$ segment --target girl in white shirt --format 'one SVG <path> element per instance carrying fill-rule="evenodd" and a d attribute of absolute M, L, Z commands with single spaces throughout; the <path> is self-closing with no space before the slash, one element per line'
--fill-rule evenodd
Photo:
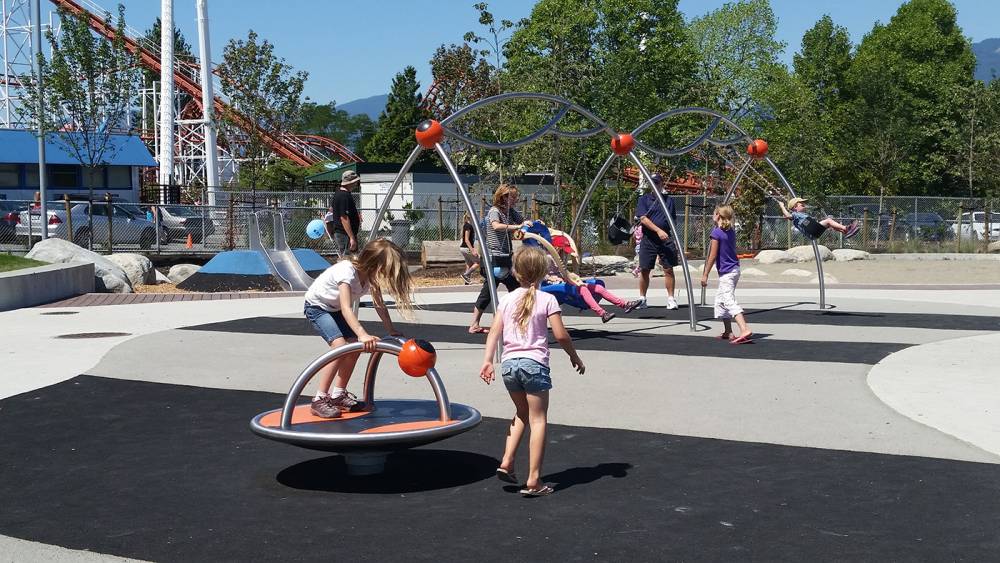
<path fill-rule="evenodd" d="M 388 291 L 396 301 L 397 308 L 405 318 L 412 318 L 412 281 L 401 249 L 387 239 L 376 239 L 366 244 L 357 256 L 341 261 L 325 270 L 312 284 L 305 295 L 304 315 L 332 349 L 353 342 L 362 342 L 366 352 L 373 352 L 379 338 L 366 332 L 354 313 L 354 306 L 364 294 L 370 294 L 376 311 L 389 335 L 398 336 L 382 299 L 382 290 Z M 319 371 L 320 385 L 311 406 L 312 415 L 324 418 L 340 417 L 342 411 L 362 411 L 366 405 L 345 390 L 358 358 L 357 353 L 336 359 Z"/>

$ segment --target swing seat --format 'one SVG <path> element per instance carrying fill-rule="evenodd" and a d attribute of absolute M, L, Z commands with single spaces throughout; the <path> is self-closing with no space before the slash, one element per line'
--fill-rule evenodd
<path fill-rule="evenodd" d="M 540 289 L 555 296 L 560 305 L 569 305 L 577 308 L 582 311 L 590 308 L 583 299 L 577 286 L 563 282 L 562 283 L 542 284 Z M 599 285 L 605 287 L 605 282 L 600 279 L 593 278 L 582 281 L 587 284 Z M 597 303 L 601 303 L 602 297 L 596 293 L 591 295 Z"/>
<path fill-rule="evenodd" d="M 521 228 L 526 232 L 532 233 L 541 237 L 551 244 L 552 242 L 552 236 L 547 226 L 539 220 L 535 220 L 531 226 Z M 541 246 L 539 242 L 531 239 L 525 238 L 522 243 L 529 246 Z"/>
<path fill-rule="evenodd" d="M 827 228 L 818 221 L 810 217 L 808 217 L 801 222 L 799 230 L 806 236 L 814 240 L 819 238 L 825 232 Z"/>

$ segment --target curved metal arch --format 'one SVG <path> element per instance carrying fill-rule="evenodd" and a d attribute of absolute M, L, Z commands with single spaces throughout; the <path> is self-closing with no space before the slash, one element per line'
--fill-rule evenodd
<path fill-rule="evenodd" d="M 691 106 L 669 110 L 651 118 L 634 129 L 631 134 L 635 140 L 636 144 L 648 152 L 664 157 L 679 156 L 688 152 L 705 142 L 715 146 L 728 146 L 746 140 L 752 140 L 751 136 L 734 122 L 723 114 L 711 109 Z M 694 141 L 683 147 L 676 149 L 658 149 L 640 141 L 638 137 L 649 128 L 658 123 L 672 117 L 685 114 L 705 115 L 715 118 L 703 134 Z M 711 136 L 720 124 L 724 124 L 736 130 L 738 134 L 725 139 L 716 139 Z"/>

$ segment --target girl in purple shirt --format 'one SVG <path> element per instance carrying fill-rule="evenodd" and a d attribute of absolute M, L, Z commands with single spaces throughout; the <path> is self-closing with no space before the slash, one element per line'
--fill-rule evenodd
<path fill-rule="evenodd" d="M 706 287 L 709 273 L 714 265 L 718 268 L 719 282 L 715 297 L 714 310 L 715 318 L 721 319 L 724 325 L 724 332 L 718 337 L 734 344 L 751 343 L 752 332 L 746 322 L 743 312 L 735 297 L 735 289 L 740 276 L 739 260 L 736 253 L 735 234 L 733 227 L 733 208 L 728 205 L 719 205 L 714 209 L 713 220 L 717 225 L 710 234 L 712 243 L 704 266 L 701 282 L 702 287 Z M 740 330 L 739 336 L 735 337 L 732 330 L 732 319 L 735 319 Z"/>

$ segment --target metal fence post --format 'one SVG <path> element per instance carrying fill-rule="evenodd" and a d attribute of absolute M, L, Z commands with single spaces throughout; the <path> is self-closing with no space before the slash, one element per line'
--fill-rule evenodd
<path fill-rule="evenodd" d="M 690 210 L 690 195 L 685 195 L 684 214 L 683 242 L 683 251 L 687 252 L 688 246 L 689 218 Z M 701 303 L 704 304 L 704 301 Z"/>
<path fill-rule="evenodd" d="M 160 210 L 155 204 L 150 207 L 152 211 L 154 225 L 156 249 L 157 255 L 162 253 L 161 241 L 160 214 Z"/>
<path fill-rule="evenodd" d="M 72 220 L 70 199 L 68 194 L 64 194 L 63 198 L 64 200 L 64 204 L 67 221 L 66 220 L 67 228 L 67 241 L 75 243 L 75 239 Z"/>
<path fill-rule="evenodd" d="M 439 235 L 438 240 L 444 240 L 443 233 L 444 229 L 443 208 L 443 199 L 439 194 L 438 199 L 438 233 Z"/>
<path fill-rule="evenodd" d="M 112 195 L 108 191 L 105 195 L 108 230 L 108 253 L 113 255 L 113 216 Z"/>

